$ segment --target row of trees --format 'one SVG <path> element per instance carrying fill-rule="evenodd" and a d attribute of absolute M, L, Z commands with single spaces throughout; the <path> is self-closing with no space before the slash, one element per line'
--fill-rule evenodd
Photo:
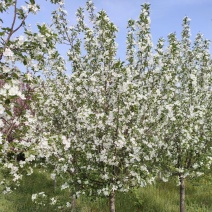
<path fill-rule="evenodd" d="M 127 192 L 130 188 L 139 187 L 154 182 L 159 173 L 163 180 L 167 180 L 171 176 L 177 176 L 180 187 L 180 203 L 181 212 L 185 211 L 184 201 L 185 195 L 185 188 L 184 181 L 186 177 L 202 175 L 211 165 L 212 154 L 211 131 L 211 98 L 212 66 L 209 48 L 209 42 L 198 33 L 192 45 L 190 38 L 189 18 L 185 17 L 183 21 L 183 28 L 180 41 L 174 33 L 169 34 L 166 46 L 164 38 L 159 39 L 157 45 L 153 46 L 151 38 L 149 13 L 150 5 L 144 3 L 138 20 L 129 20 L 126 48 L 126 62 L 117 58 L 116 27 L 110 20 L 105 11 L 95 12 L 93 2 L 87 1 L 85 9 L 79 8 L 76 14 L 77 18 L 77 24 L 70 27 L 63 1 L 53 2 L 59 4 L 58 9 L 52 13 L 52 26 L 38 25 L 38 32 L 34 33 L 25 26 L 25 21 L 29 13 L 36 13 L 39 7 L 34 0 L 30 0 L 25 7 L 18 7 L 17 1 L 0 1 L 2 14 L 10 7 L 14 8 L 14 17 L 11 27 L 1 27 L 1 51 L 0 130 L 1 128 L 0 149 L 1 170 L 6 174 L 1 183 L 5 188 L 5 193 L 10 191 L 9 183 L 14 182 L 17 186 L 23 174 L 32 174 L 35 161 L 48 170 L 52 170 L 51 177 L 55 180 L 60 177 L 61 189 L 68 189 L 73 196 L 82 194 L 98 196 L 110 196 L 110 210 L 115 212 L 115 191 Z M 67 61 L 59 54 L 58 45 L 68 46 L 67 55 Z M 18 71 L 17 64 L 23 63 L 29 72 L 25 73 Z M 12 37 L 15 32 L 23 26 L 24 30 L 24 36 Z M 70 62 L 72 74 L 68 74 L 66 62 Z M 24 154 L 24 160 L 17 162 L 17 156 Z M 52 197 L 52 203 L 59 201 L 59 197 Z M 21 22 L 15 29 L 17 19 Z M 37 77 L 38 71 L 42 77 Z M 33 200 L 39 195 L 33 195 Z"/>

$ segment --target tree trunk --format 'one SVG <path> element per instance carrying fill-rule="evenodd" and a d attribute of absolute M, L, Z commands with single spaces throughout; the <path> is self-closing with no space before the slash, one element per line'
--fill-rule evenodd
<path fill-rule="evenodd" d="M 182 174 L 179 175 L 180 185 L 180 212 L 185 212 L 185 187 L 184 176 L 183 178 Z"/>
<path fill-rule="evenodd" d="M 57 182 L 56 177 L 55 175 L 54 182 L 54 192 L 56 192 Z"/>
<path fill-rule="evenodd" d="M 112 191 L 109 197 L 110 207 L 110 212 L 115 212 L 115 191 Z"/>
<path fill-rule="evenodd" d="M 77 211 L 76 210 L 76 196 L 74 194 L 72 197 L 71 208 L 71 212 Z"/>

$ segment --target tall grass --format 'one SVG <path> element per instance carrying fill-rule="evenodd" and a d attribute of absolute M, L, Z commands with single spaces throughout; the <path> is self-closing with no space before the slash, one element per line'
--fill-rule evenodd
<path fill-rule="evenodd" d="M 172 180 L 166 183 L 158 181 L 154 185 L 150 185 L 144 188 L 134 189 L 127 193 L 117 193 L 116 198 L 116 206 L 117 212 L 179 212 L 179 192 L 175 182 Z M 0 195 L 0 212 L 39 212 L 66 211 L 70 211 L 70 209 L 59 209 L 55 206 L 47 205 L 43 206 L 35 204 L 31 200 L 31 195 L 44 190 L 48 194 L 52 194 L 54 192 L 54 182 L 49 178 L 47 174 L 38 169 L 34 174 L 24 179 L 20 187 L 14 192 L 8 195 Z M 212 174 L 198 179 L 191 179 L 186 182 L 186 212 L 212 212 L 212 182 L 211 180 Z M 109 204 L 107 198 L 98 198 L 94 199 L 82 195 L 76 202 L 76 212 L 108 212 Z M 66 201 L 70 201 L 70 197 L 68 193 L 58 189 L 57 191 L 65 205 Z"/>

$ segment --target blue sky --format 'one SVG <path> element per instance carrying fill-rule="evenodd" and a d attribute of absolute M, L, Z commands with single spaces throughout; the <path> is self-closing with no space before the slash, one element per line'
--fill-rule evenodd
<path fill-rule="evenodd" d="M 182 19 L 187 15 L 191 20 L 191 26 L 192 40 L 199 31 L 204 34 L 206 38 L 212 40 L 212 0 L 151 0 L 147 1 L 143 0 L 93 0 L 96 7 L 97 11 L 104 9 L 107 13 L 112 21 L 118 26 L 119 30 L 117 40 L 119 48 L 118 52 L 118 56 L 124 59 L 125 51 L 126 30 L 127 22 L 130 18 L 136 19 L 138 16 L 141 8 L 140 5 L 146 2 L 151 3 L 151 22 L 152 36 L 155 45 L 159 37 L 165 37 L 172 32 L 176 32 L 179 38 L 181 31 Z M 46 22 L 50 22 L 50 12 L 54 9 L 50 4 L 43 0 L 36 0 L 41 6 L 41 10 L 38 15 L 34 16 L 30 16 L 27 22 L 29 23 Z M 84 6 L 87 0 L 65 0 L 66 9 L 70 15 L 70 24 L 75 22 L 75 15 L 76 9 L 80 6 Z M 18 0 L 19 4 L 24 4 L 24 0 Z"/>
<path fill-rule="evenodd" d="M 165 37 L 172 32 L 176 32 L 178 36 L 180 36 L 181 30 L 182 20 L 185 16 L 189 16 L 191 19 L 191 26 L 192 40 L 198 32 L 204 33 L 205 37 L 212 40 L 212 0 L 150 0 L 147 2 L 151 4 L 151 24 L 152 34 L 154 45 L 160 36 Z M 140 10 L 140 5 L 147 1 L 141 0 L 111 0 L 99 1 L 97 0 L 95 1 L 97 8 L 104 8 L 108 13 L 111 19 L 119 26 L 120 32 L 118 36 L 120 45 L 121 48 L 125 43 L 126 26 L 128 18 L 137 18 L 139 14 Z M 119 53 L 123 52 L 121 50 Z"/>

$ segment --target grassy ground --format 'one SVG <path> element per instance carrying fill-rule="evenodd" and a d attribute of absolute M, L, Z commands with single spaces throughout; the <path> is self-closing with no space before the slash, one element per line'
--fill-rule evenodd
<path fill-rule="evenodd" d="M 119 193 L 116 197 L 116 206 L 117 212 L 179 212 L 179 198 L 178 187 L 175 186 L 174 182 L 162 183 L 164 182 L 157 182 L 157 184 L 131 191 L 127 194 Z M 59 209 L 54 206 L 41 206 L 34 204 L 31 200 L 31 195 L 37 192 L 44 191 L 48 194 L 52 194 L 54 191 L 54 184 L 52 180 L 48 178 L 45 173 L 36 172 L 35 174 L 23 180 L 22 185 L 14 192 L 12 194 L 0 196 L 0 212 L 37 212 L 66 211 L 70 211 L 70 209 Z M 211 181 L 212 175 L 210 175 L 203 178 L 203 177 L 197 180 L 191 180 L 186 182 L 186 212 L 212 212 L 212 185 Z M 99 198 L 95 200 L 82 196 L 77 201 L 76 212 L 109 212 L 108 207 L 108 200 L 104 198 Z M 63 191 L 58 191 L 64 201 L 64 205 L 67 200 L 71 201 L 69 195 Z"/>

